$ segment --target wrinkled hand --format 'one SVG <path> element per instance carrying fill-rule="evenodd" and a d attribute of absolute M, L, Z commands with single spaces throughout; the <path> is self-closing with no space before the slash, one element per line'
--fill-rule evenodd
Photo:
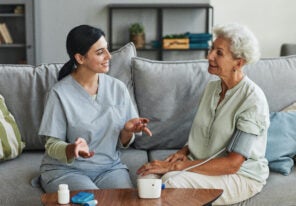
<path fill-rule="evenodd" d="M 94 151 L 90 152 L 89 149 L 88 145 L 85 139 L 84 138 L 78 137 L 75 142 L 74 144 L 69 144 L 66 149 L 67 157 L 69 159 L 73 157 L 78 158 L 78 157 L 89 158 L 93 156 L 94 155 Z"/>
<path fill-rule="evenodd" d="M 125 123 L 124 130 L 128 131 L 126 132 L 137 133 L 142 131 L 146 133 L 147 135 L 152 136 L 152 132 L 147 128 L 147 124 L 149 123 L 149 119 L 145 118 L 134 118 Z"/>
<path fill-rule="evenodd" d="M 165 160 L 165 161 L 173 163 L 179 161 L 184 161 L 188 160 L 187 154 L 188 156 L 189 152 L 189 149 L 187 144 L 186 146 L 185 146 L 181 149 L 175 153 L 168 156 Z"/>
<path fill-rule="evenodd" d="M 188 160 L 188 158 L 186 154 L 180 152 L 176 152 L 178 153 L 175 153 L 171 155 L 168 156 L 165 160 L 166 162 L 170 162 L 173 163 L 179 161 L 183 161 Z"/>
<path fill-rule="evenodd" d="M 156 160 L 149 163 L 145 164 L 142 166 L 137 170 L 137 174 L 144 176 L 150 174 L 164 174 L 168 172 L 173 170 L 173 164 L 169 162 L 165 161 L 162 161 Z"/>

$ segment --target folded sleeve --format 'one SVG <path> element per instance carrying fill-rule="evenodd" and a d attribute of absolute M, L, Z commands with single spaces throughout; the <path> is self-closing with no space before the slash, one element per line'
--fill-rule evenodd
<path fill-rule="evenodd" d="M 258 105 L 252 107 L 239 115 L 236 125 L 237 129 L 238 129 L 244 132 L 256 135 L 262 135 L 262 133 L 266 131 L 269 125 L 269 117 L 268 110 L 266 111 L 265 112 L 263 108 L 260 108 L 260 105 Z"/>

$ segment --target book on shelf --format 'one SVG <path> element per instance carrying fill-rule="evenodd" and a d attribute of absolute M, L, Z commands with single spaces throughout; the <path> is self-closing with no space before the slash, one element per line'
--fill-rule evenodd
<path fill-rule="evenodd" d="M 1 31 L 0 34 L 0 46 L 3 42 L 4 44 L 4 40 L 1 34 Z"/>
<path fill-rule="evenodd" d="M 6 23 L 0 23 L 0 30 L 1 40 L 4 40 L 0 42 L 2 42 L 8 44 L 14 43 L 13 42 L 13 41 L 10 33 L 8 28 L 7 27 Z"/>

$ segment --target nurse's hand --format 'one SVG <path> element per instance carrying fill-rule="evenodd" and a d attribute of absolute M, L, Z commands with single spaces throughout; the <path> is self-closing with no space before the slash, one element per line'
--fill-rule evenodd
<path fill-rule="evenodd" d="M 83 158 L 89 158 L 93 156 L 94 154 L 94 152 L 92 150 L 90 153 L 88 145 L 85 139 L 80 137 L 78 137 L 75 142 L 74 144 L 69 144 L 66 148 L 66 152 L 67 158 L 68 160 L 74 158 L 82 157 Z"/>
<path fill-rule="evenodd" d="M 145 118 L 133 118 L 135 119 L 130 119 L 129 121 L 125 123 L 124 130 L 131 133 L 145 132 L 148 136 L 152 136 L 152 133 L 148 127 L 147 129 L 147 124 L 149 123 L 149 119 Z"/>

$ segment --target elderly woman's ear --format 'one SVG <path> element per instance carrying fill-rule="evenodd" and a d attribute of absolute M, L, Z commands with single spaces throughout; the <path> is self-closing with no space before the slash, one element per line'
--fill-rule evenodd
<path fill-rule="evenodd" d="M 237 61 L 237 66 L 238 68 L 242 68 L 246 63 L 246 60 L 242 58 L 238 58 Z"/>

